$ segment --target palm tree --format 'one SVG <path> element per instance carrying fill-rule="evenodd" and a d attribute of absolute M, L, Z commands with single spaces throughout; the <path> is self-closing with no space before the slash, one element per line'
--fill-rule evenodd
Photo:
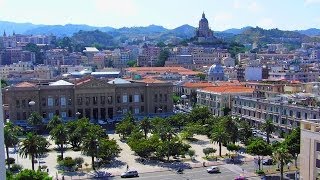
<path fill-rule="evenodd" d="M 211 141 L 213 142 L 217 142 L 219 145 L 219 154 L 220 158 L 222 156 L 221 153 L 222 144 L 226 142 L 229 138 L 229 134 L 227 133 L 225 128 L 224 127 L 221 123 L 219 123 L 215 125 L 213 129 L 213 133 L 211 135 Z"/>
<path fill-rule="evenodd" d="M 9 147 L 13 147 L 19 143 L 19 140 L 18 135 L 21 130 L 21 128 L 17 126 L 16 126 L 9 122 L 10 123 L 6 123 L 4 127 L 4 142 L 6 150 L 7 160 L 9 159 Z M 10 171 L 10 163 L 8 163 L 8 168 Z"/>
<path fill-rule="evenodd" d="M 267 138 L 267 142 L 269 145 L 270 141 L 270 136 L 275 130 L 273 122 L 271 119 L 268 119 L 263 125 L 262 127 L 263 129 L 266 133 Z"/>
<path fill-rule="evenodd" d="M 282 144 L 274 151 L 273 156 L 274 160 L 278 162 L 280 166 L 280 172 L 281 174 L 280 179 L 283 180 L 283 171 L 284 165 L 290 162 L 292 158 L 292 157 L 287 148 L 287 147 Z"/>
<path fill-rule="evenodd" d="M 67 134 L 67 130 L 65 126 L 63 124 L 59 124 L 51 130 L 50 133 L 52 140 L 55 140 L 55 143 L 59 145 L 61 147 L 59 147 L 61 154 L 62 159 L 63 159 L 64 145 L 65 144 L 67 143 L 67 139 L 68 139 L 66 135 Z"/>
<path fill-rule="evenodd" d="M 42 117 L 38 114 L 40 113 L 34 112 L 33 112 L 27 120 L 28 124 L 29 124 L 34 128 L 37 130 L 39 130 L 39 127 L 43 124 L 42 119 Z"/>
<path fill-rule="evenodd" d="M 59 116 L 56 115 L 54 116 L 53 117 L 49 122 L 47 126 L 50 130 L 54 128 L 60 124 L 62 124 L 63 123 L 61 119 L 60 120 Z"/>
<path fill-rule="evenodd" d="M 28 155 L 31 159 L 32 166 L 32 170 L 34 170 L 34 159 L 39 156 L 45 153 L 49 144 L 47 140 L 43 137 L 32 133 L 29 133 L 25 136 L 27 137 L 23 140 L 22 141 L 20 145 L 19 154 L 24 157 L 28 157 Z"/>
<path fill-rule="evenodd" d="M 140 127 L 143 131 L 144 133 L 145 139 L 147 139 L 147 135 L 149 132 L 152 126 L 151 125 L 151 120 L 150 122 L 149 117 L 148 119 L 147 117 L 143 119 L 140 123 Z"/>

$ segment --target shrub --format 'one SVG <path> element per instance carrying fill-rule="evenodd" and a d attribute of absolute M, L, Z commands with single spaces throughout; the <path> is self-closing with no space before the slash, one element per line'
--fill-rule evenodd
<path fill-rule="evenodd" d="M 84 163 L 84 159 L 81 157 L 76 157 L 74 160 L 75 162 L 78 166 L 83 164 Z"/>
<path fill-rule="evenodd" d="M 12 172 L 18 172 L 22 170 L 23 169 L 22 165 L 18 164 L 13 164 L 11 168 L 10 168 Z"/>
<path fill-rule="evenodd" d="M 216 152 L 216 149 L 210 148 L 204 148 L 203 151 L 203 152 L 205 155 L 207 159 L 209 155 Z"/>
<path fill-rule="evenodd" d="M 264 175 L 266 173 L 262 170 L 256 170 L 256 174 L 260 175 Z"/>
<path fill-rule="evenodd" d="M 52 180 L 52 177 L 48 176 L 48 173 L 39 171 L 35 171 L 26 169 L 22 171 L 14 177 L 14 179 L 29 180 L 29 179 L 36 180 Z"/>
<path fill-rule="evenodd" d="M 61 155 L 57 155 L 57 161 L 58 163 L 63 160 Z"/>
<path fill-rule="evenodd" d="M 75 159 L 74 161 L 71 157 L 66 157 L 64 160 L 60 161 L 60 165 L 65 166 L 63 167 L 71 168 L 76 165 Z"/>
<path fill-rule="evenodd" d="M 11 157 L 10 156 L 7 160 L 6 158 L 6 164 L 14 164 L 15 163 L 15 159 Z"/>

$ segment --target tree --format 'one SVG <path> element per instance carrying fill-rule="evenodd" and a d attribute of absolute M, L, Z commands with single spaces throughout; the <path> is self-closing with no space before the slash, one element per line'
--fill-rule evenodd
<path fill-rule="evenodd" d="M 53 117 L 49 122 L 47 126 L 50 130 L 54 128 L 60 124 L 62 124 L 63 123 L 61 119 L 60 120 L 59 116 L 56 115 L 54 116 Z"/>
<path fill-rule="evenodd" d="M 201 122 L 202 126 L 204 124 L 205 120 L 211 116 L 211 112 L 209 111 L 208 107 L 202 106 L 196 106 L 196 107 L 192 109 L 193 110 L 189 113 L 189 117 L 190 121 L 195 122 Z"/>
<path fill-rule="evenodd" d="M 25 47 L 25 50 L 32 52 L 36 53 L 35 54 L 36 64 L 43 64 L 44 55 L 42 51 L 41 53 L 41 50 L 37 45 L 32 43 L 28 43 Z"/>
<path fill-rule="evenodd" d="M 43 137 L 32 133 L 29 133 L 25 136 L 27 137 L 23 140 L 22 141 L 19 148 L 19 154 L 24 157 L 30 157 L 32 165 L 32 170 L 34 170 L 34 159 L 39 156 L 45 153 L 49 145 L 48 141 Z"/>
<path fill-rule="evenodd" d="M 104 138 L 105 139 L 101 139 L 98 144 L 99 149 L 98 150 L 98 157 L 102 159 L 104 163 L 107 163 L 112 159 L 118 156 L 121 151 L 121 149 L 118 144 L 117 144 L 115 140 L 111 140 Z"/>
<path fill-rule="evenodd" d="M 189 149 L 188 152 L 187 152 L 191 159 L 193 159 L 193 157 L 195 154 L 195 150 Z"/>
<path fill-rule="evenodd" d="M 137 65 L 137 61 L 135 60 L 129 60 L 127 63 L 128 66 L 131 67 L 136 67 Z"/>
<path fill-rule="evenodd" d="M 60 146 L 59 148 L 60 150 L 62 160 L 63 159 L 64 145 L 64 144 L 68 144 L 67 143 L 68 138 L 67 138 L 66 134 L 68 134 L 67 129 L 63 124 L 59 124 L 51 130 L 50 133 L 52 140 L 54 140 L 56 144 Z"/>
<path fill-rule="evenodd" d="M 286 137 L 284 142 L 287 147 L 288 150 L 292 157 L 293 157 L 295 161 L 295 165 L 297 168 L 297 160 L 298 156 L 300 153 L 300 128 L 296 128 L 287 136 Z"/>
<path fill-rule="evenodd" d="M 263 139 L 259 138 L 252 140 L 249 145 L 248 145 L 246 150 L 247 152 L 248 153 L 252 155 L 257 155 L 258 157 L 258 162 L 259 170 L 261 170 L 261 160 L 260 156 L 264 156 L 271 155 L 272 153 L 272 149 L 270 145 L 266 143 Z"/>
<path fill-rule="evenodd" d="M 151 123 L 151 122 L 148 117 L 145 117 L 140 123 L 140 127 L 144 133 L 144 137 L 146 140 L 147 136 L 147 135 L 151 129 L 152 128 Z"/>
<path fill-rule="evenodd" d="M 270 142 L 270 136 L 275 130 L 273 122 L 271 119 L 269 119 L 263 124 L 262 129 L 266 132 L 267 140 L 268 145 Z"/>
<path fill-rule="evenodd" d="M 199 73 L 195 75 L 200 78 L 200 81 L 204 81 L 206 77 L 206 74 L 202 73 Z"/>
<path fill-rule="evenodd" d="M 175 94 L 172 95 L 173 102 L 174 104 L 178 104 L 178 103 L 181 99 L 181 97 Z"/>
<path fill-rule="evenodd" d="M 2 79 L 1 80 L 1 86 L 0 87 L 4 88 L 4 87 L 8 86 L 8 84 L 6 80 Z"/>
<path fill-rule="evenodd" d="M 82 144 L 82 151 L 85 155 L 90 156 L 91 156 L 92 164 L 92 169 L 95 170 L 94 159 L 98 154 L 98 144 L 100 140 L 107 137 L 101 127 L 97 125 L 89 125 L 89 126 L 86 133 L 84 134 L 84 138 Z"/>
<path fill-rule="evenodd" d="M 213 142 L 217 142 L 219 145 L 219 154 L 220 158 L 222 156 L 221 153 L 222 144 L 227 142 L 228 138 L 229 140 L 229 135 L 226 131 L 226 130 L 223 125 L 224 124 L 218 123 L 214 126 L 213 131 L 213 133 L 211 135 L 211 139 Z"/>
<path fill-rule="evenodd" d="M 283 180 L 283 171 L 284 165 L 290 162 L 292 157 L 287 148 L 285 144 L 281 144 L 283 145 L 279 145 L 281 146 L 277 148 L 273 154 L 273 159 L 279 163 L 280 167 L 280 175 L 281 173 L 280 179 Z"/>
<path fill-rule="evenodd" d="M 163 49 L 159 51 L 161 52 L 160 53 L 158 59 L 158 60 L 155 65 L 155 66 L 159 67 L 163 67 L 165 64 L 165 62 L 168 58 L 170 53 L 168 49 Z"/>
<path fill-rule="evenodd" d="M 168 117 L 169 124 L 174 127 L 179 129 L 180 131 L 181 129 L 181 127 L 185 125 L 187 121 L 187 117 L 186 114 L 180 113 L 178 113 L 172 116 Z"/>
<path fill-rule="evenodd" d="M 68 133 L 67 135 L 68 141 L 71 145 L 73 149 L 79 149 L 80 146 L 83 140 L 84 136 L 88 130 L 89 126 L 90 128 L 90 123 L 88 119 L 86 118 L 82 118 L 75 121 L 71 121 L 66 124 L 66 128 Z"/>
<path fill-rule="evenodd" d="M 212 148 L 208 147 L 210 148 L 204 148 L 203 151 L 204 155 L 205 153 L 205 155 L 207 159 L 209 155 L 215 153 L 216 151 L 216 149 Z"/>
<path fill-rule="evenodd" d="M 238 132 L 239 140 L 245 144 L 246 145 L 248 145 L 248 140 L 253 137 L 253 135 L 250 124 L 246 121 L 242 121 L 240 124 L 240 127 Z"/>
<path fill-rule="evenodd" d="M 39 113 L 35 112 L 33 112 L 27 120 L 28 124 L 29 124 L 34 128 L 37 130 L 39 130 L 40 126 L 42 126 L 43 125 L 42 118 Z"/>
<path fill-rule="evenodd" d="M 19 139 L 18 136 L 20 131 L 21 133 L 21 128 L 12 124 L 13 123 L 9 122 L 5 124 L 4 129 L 4 143 L 6 151 L 7 160 L 9 160 L 9 147 L 13 147 L 17 145 L 19 143 Z M 10 171 L 10 163 L 6 163 L 8 164 L 8 168 Z"/>
<path fill-rule="evenodd" d="M 123 121 L 116 125 L 116 133 L 121 134 L 123 139 L 130 135 L 134 129 L 135 128 L 135 124 L 132 122 L 128 120 L 123 120 Z"/>
<path fill-rule="evenodd" d="M 49 176 L 48 173 L 40 171 L 36 171 L 27 169 L 25 169 L 23 170 L 14 176 L 8 179 L 9 180 L 52 180 L 52 177 Z"/>
<path fill-rule="evenodd" d="M 229 143 L 230 144 L 226 144 L 228 145 L 226 146 L 228 151 L 231 152 L 236 151 L 236 152 L 240 150 L 240 146 L 239 146 L 235 144 Z M 229 152 L 229 156 L 230 158 L 230 154 Z"/>
<path fill-rule="evenodd" d="M 229 116 L 225 116 L 227 117 L 223 117 L 221 120 L 226 131 L 229 135 L 230 141 L 234 144 L 238 139 L 238 128 L 237 123 Z"/>

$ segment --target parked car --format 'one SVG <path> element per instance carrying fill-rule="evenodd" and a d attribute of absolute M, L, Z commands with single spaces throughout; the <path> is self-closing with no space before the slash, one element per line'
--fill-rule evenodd
<path fill-rule="evenodd" d="M 135 170 L 129 170 L 121 174 L 121 178 L 126 178 L 135 177 L 139 177 L 138 172 Z"/>
<path fill-rule="evenodd" d="M 266 159 L 265 158 L 262 162 L 263 165 L 272 165 L 273 164 L 273 160 L 270 158 Z"/>
<path fill-rule="evenodd" d="M 233 179 L 235 180 L 247 180 L 247 178 L 242 176 L 238 176 Z"/>
<path fill-rule="evenodd" d="M 207 171 L 209 173 L 219 173 L 220 171 L 219 167 L 215 166 L 212 166 L 208 168 Z"/>

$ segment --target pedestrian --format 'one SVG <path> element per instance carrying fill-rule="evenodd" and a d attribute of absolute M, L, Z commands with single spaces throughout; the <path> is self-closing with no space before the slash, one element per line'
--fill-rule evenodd
<path fill-rule="evenodd" d="M 205 162 L 203 162 L 203 167 L 205 167 Z"/>
<path fill-rule="evenodd" d="M 49 173 L 49 168 L 47 168 L 47 173 Z"/>
<path fill-rule="evenodd" d="M 129 165 L 127 163 L 127 172 L 129 169 Z"/>
<path fill-rule="evenodd" d="M 66 180 L 64 178 L 64 174 L 62 177 L 62 180 Z"/>

